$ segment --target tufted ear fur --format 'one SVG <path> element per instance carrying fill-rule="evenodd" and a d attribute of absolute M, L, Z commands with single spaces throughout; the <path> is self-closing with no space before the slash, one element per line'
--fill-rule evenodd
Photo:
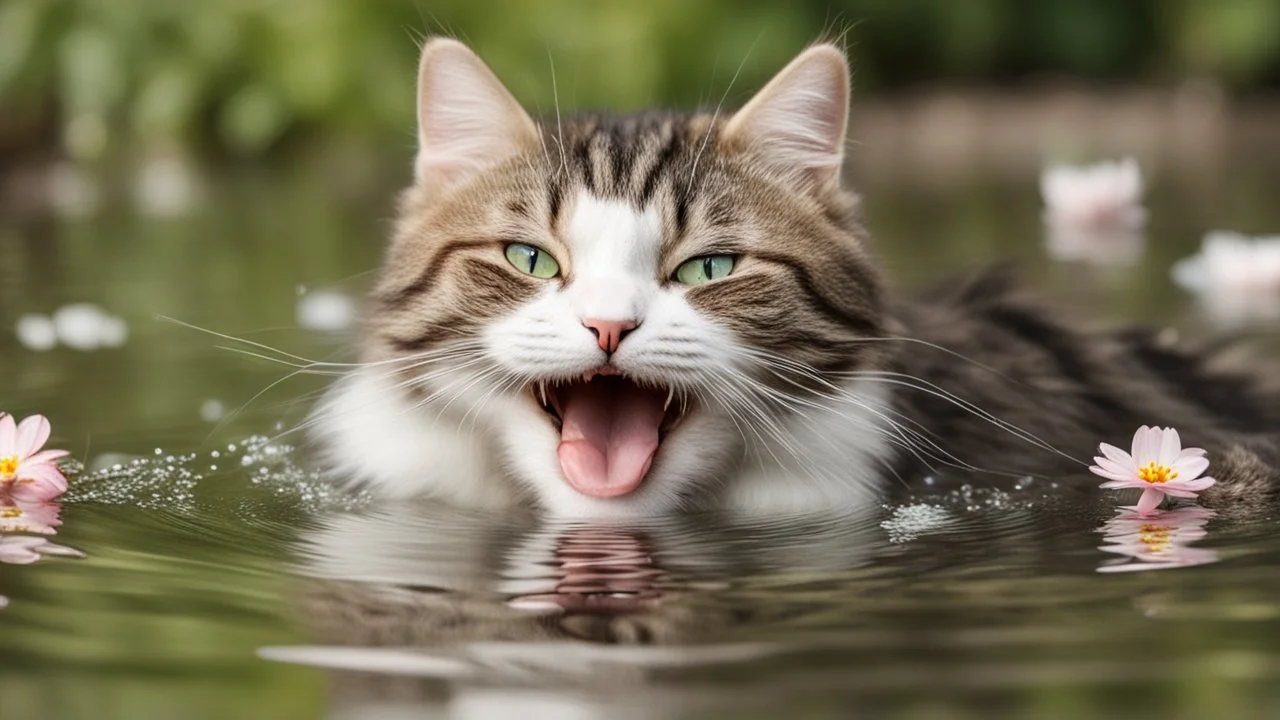
<path fill-rule="evenodd" d="M 415 179 L 431 193 L 468 179 L 480 170 L 510 157 L 537 142 L 536 128 L 529 116 L 488 67 L 467 46 L 446 37 L 427 41 L 421 56 L 417 96 L 419 149 L 415 166 Z"/>
<path fill-rule="evenodd" d="M 847 124 L 849 89 L 849 74 L 844 54 L 832 44 L 822 44 L 806 50 L 783 69 L 739 111 L 728 122 L 724 135 L 729 148 L 750 153 L 771 168 L 814 189 L 822 189 L 838 184 Z"/>

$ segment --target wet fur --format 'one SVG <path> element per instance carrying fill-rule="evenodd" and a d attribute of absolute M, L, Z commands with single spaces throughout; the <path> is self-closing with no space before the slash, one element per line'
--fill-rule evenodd
<path fill-rule="evenodd" d="M 1276 485 L 1275 437 L 1280 433 L 1280 399 L 1248 377 L 1211 369 L 1209 357 L 1168 345 L 1146 330 L 1085 330 L 1026 300 L 1004 272 L 959 280 L 913 298 L 885 289 L 872 255 L 873 243 L 859 221 L 857 197 L 839 185 L 847 79 L 842 55 L 827 45 L 803 54 L 739 113 L 595 114 L 530 121 L 487 69 L 459 44 L 436 40 L 425 49 L 419 103 L 425 128 L 415 184 L 402 196 L 398 221 L 368 317 L 362 359 L 371 370 L 338 387 L 317 414 L 316 431 L 339 478 L 396 496 L 427 494 L 476 508 L 536 504 L 557 514 L 643 516 L 696 507 L 735 507 L 762 513 L 797 505 L 857 504 L 928 475 L 991 479 L 1036 475 L 1094 483 L 1085 468 L 1099 441 L 1125 446 L 1139 424 L 1176 425 L 1187 444 L 1209 449 L 1220 495 L 1242 497 Z M 675 311 L 651 342 L 667 348 L 636 368 L 701 398 L 706 411 L 658 459 L 637 496 L 602 503 L 577 497 L 545 462 L 555 444 L 518 388 L 551 372 L 513 367 L 507 354 L 538 338 L 595 352 L 586 330 L 530 330 L 547 318 L 520 314 L 581 288 L 574 248 L 575 221 L 626 211 L 659 235 L 652 277 L 638 277 L 646 297 Z M 490 146 L 475 155 L 450 115 L 439 143 L 428 125 L 443 102 L 431 94 L 467 75 L 456 89 L 500 116 L 499 128 L 485 128 Z M 716 252 L 740 257 L 732 275 L 701 287 L 675 289 L 669 279 L 682 260 Z M 513 270 L 501 254 L 509 241 L 537 245 L 559 258 L 563 273 L 541 281 Z M 718 381 L 752 383 L 753 408 L 715 407 Z M 570 375 L 602 361 L 587 359 L 554 371 Z M 698 369 L 663 376 L 682 357 Z M 811 106 L 812 118 L 790 111 Z"/>
<path fill-rule="evenodd" d="M 1135 428 L 1146 423 L 1178 427 L 1185 445 L 1206 447 L 1214 459 L 1210 472 L 1221 481 L 1207 496 L 1257 498 L 1276 486 L 1276 439 L 1280 432 L 1280 398 L 1254 375 L 1214 367 L 1214 353 L 1181 346 L 1173 335 L 1146 328 L 1088 329 L 1062 318 L 1027 296 L 1007 267 L 945 283 L 896 307 L 895 314 L 901 334 L 933 343 L 962 355 L 967 361 L 923 348 L 898 352 L 891 364 L 905 375 L 925 379 L 1017 427 L 1043 439 L 1073 458 L 1090 459 L 1101 440 L 1126 448 Z M 956 404 L 917 389 L 897 394 L 900 410 L 927 426 L 944 445 L 971 462 L 1011 473 L 1093 481 L 1078 463 L 993 431 Z M 937 471 L 904 454 L 899 471 L 908 476 Z"/>

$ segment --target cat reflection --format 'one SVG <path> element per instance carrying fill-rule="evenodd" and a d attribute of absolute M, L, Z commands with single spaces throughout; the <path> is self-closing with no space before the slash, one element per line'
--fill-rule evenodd
<path fill-rule="evenodd" d="M 743 596 L 784 576 L 789 580 L 826 576 L 864 564 L 876 533 L 875 517 L 828 516 L 762 524 L 732 523 L 722 517 L 685 517 L 639 526 L 546 525 L 524 516 L 496 519 L 429 505 L 401 504 L 328 517 L 303 537 L 299 548 L 305 616 L 317 644 L 261 649 L 263 658 L 332 669 L 334 717 L 380 717 L 406 710 L 466 717 L 509 717 L 515 697 L 525 716 L 541 707 L 555 717 L 627 717 L 613 699 L 587 695 L 624 688 L 627 699 L 647 698 L 637 717 L 653 717 L 655 705 L 673 702 L 669 687 L 660 691 L 661 679 L 732 664 L 753 662 L 785 650 L 781 644 L 736 641 L 734 627 L 764 620 L 763 613 L 785 611 L 758 603 L 745 611 Z M 537 698 L 517 689 L 539 687 Z"/>
<path fill-rule="evenodd" d="M 650 542 L 645 534 L 614 528 L 575 527 L 566 529 L 557 539 L 552 559 L 548 564 L 550 574 L 545 591 L 516 594 L 507 604 L 512 607 L 534 611 L 549 610 L 570 613 L 613 615 L 641 612 L 661 598 L 668 577 L 655 560 Z"/>
<path fill-rule="evenodd" d="M 502 520 L 427 505 L 402 504 L 331 517 L 304 538 L 301 550 L 311 620 L 323 641 L 350 646 L 420 646 L 462 641 L 511 640 L 583 640 L 614 643 L 688 643 L 717 634 L 732 613 L 717 607 L 716 594 L 731 578 L 760 577 L 773 573 L 832 572 L 862 564 L 875 529 L 873 517 L 819 516 L 791 523 L 736 524 L 715 516 L 689 516 L 641 525 L 540 524 L 531 518 L 515 516 Z"/>

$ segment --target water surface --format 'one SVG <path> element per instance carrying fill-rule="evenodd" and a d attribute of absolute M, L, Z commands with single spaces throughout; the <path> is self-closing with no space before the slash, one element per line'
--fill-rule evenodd
<path fill-rule="evenodd" d="M 420 504 L 390 506 L 337 495 L 316 480 L 293 448 L 301 439 L 290 433 L 326 379 L 298 375 L 265 390 L 292 369 L 217 347 L 230 343 L 156 317 L 162 315 L 316 359 L 349 359 L 351 333 L 299 327 L 299 301 L 322 290 L 358 297 L 379 257 L 402 167 L 390 165 L 354 172 L 229 169 L 204 179 L 197 204 L 173 216 L 146 215 L 110 193 L 100 211 L 82 218 L 24 207 L 0 216 L 0 410 L 51 417 L 57 446 L 69 448 L 89 469 L 63 504 L 56 542 L 84 551 L 86 559 L 48 558 L 32 565 L 0 565 L 0 705 L 4 718 L 722 717 L 968 717 L 1015 716 L 1260 717 L 1280 715 L 1280 546 L 1273 507 L 1165 518 L 1163 528 L 1127 524 L 1110 499 L 1041 481 L 1006 488 L 926 486 L 910 497 L 827 517 L 752 519 L 711 516 L 605 527 L 474 516 Z M 1168 278 L 1171 262 L 1194 251 L 1204 230 L 1222 226 L 1259 233 L 1280 228 L 1280 209 L 1271 201 L 1280 173 L 1242 159 L 1210 182 L 1164 177 L 1153 188 L 1148 249 L 1139 265 L 1115 268 L 1051 262 L 1044 253 L 1035 180 L 973 176 L 960 186 L 904 186 L 887 179 L 864 179 L 866 213 L 889 275 L 911 285 L 995 260 L 1014 260 L 1043 295 L 1077 315 L 1165 324 L 1193 338 L 1212 335 L 1214 326 Z M 19 317 L 89 301 L 127 322 L 128 336 L 120 348 L 29 350 L 11 332 Z M 1154 550 L 1178 566 L 1137 573 L 1124 566 L 1159 564 L 1134 549 Z M 1274 349 L 1274 328 L 1232 329 Z"/>

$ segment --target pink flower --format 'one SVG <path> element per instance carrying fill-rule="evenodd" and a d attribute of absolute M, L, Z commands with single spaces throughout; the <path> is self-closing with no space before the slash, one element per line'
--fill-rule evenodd
<path fill-rule="evenodd" d="M 19 532 L 49 535 L 56 534 L 55 528 L 61 525 L 59 503 L 52 501 L 31 501 L 0 497 L 0 533 L 9 532 Z"/>
<path fill-rule="evenodd" d="M 1200 477 L 1210 465 L 1204 450 L 1197 448 L 1182 448 L 1179 436 L 1175 429 L 1142 426 L 1134 435 L 1131 454 L 1105 443 L 1100 444 L 1099 449 L 1103 456 L 1094 458 L 1096 465 L 1089 468 L 1094 473 L 1109 480 L 1100 486 L 1107 489 L 1137 488 L 1144 491 L 1134 509 L 1139 514 L 1149 514 L 1157 508 L 1166 496 L 1195 499 L 1198 493 L 1216 482 L 1212 477 Z"/>
<path fill-rule="evenodd" d="M 37 561 L 46 555 L 56 555 L 83 558 L 84 554 L 75 549 L 51 543 L 46 538 L 25 536 L 11 536 L 0 538 L 0 563 L 17 564 L 29 564 Z"/>
<path fill-rule="evenodd" d="M 1141 203 L 1143 184 L 1141 173 L 1136 161 L 1130 157 L 1122 161 L 1106 162 L 1081 167 L 1056 165 L 1045 168 L 1040 178 L 1041 191 L 1045 206 L 1045 222 L 1053 226 L 1083 228 L 1140 228 L 1146 223 L 1146 212 Z"/>
<path fill-rule="evenodd" d="M 65 450 L 39 450 L 49 438 L 51 428 L 47 419 L 41 415 L 32 415 L 16 425 L 12 415 L 4 414 L 0 416 L 0 494 L 8 494 L 18 499 L 33 500 L 49 500 L 57 497 L 67 490 L 67 481 L 57 464 L 57 460 L 69 455 Z"/>
<path fill-rule="evenodd" d="M 1118 515 L 1098 529 L 1105 534 L 1105 544 L 1099 547 L 1101 551 L 1127 556 L 1124 560 L 1105 564 L 1098 568 L 1098 572 L 1109 573 L 1165 569 L 1210 563 L 1218 560 L 1216 551 L 1206 548 L 1197 548 L 1188 546 L 1208 535 L 1203 527 L 1214 514 L 1212 510 L 1198 507 L 1185 507 L 1170 511 L 1157 511 L 1142 515 L 1132 508 L 1118 509 Z"/>

